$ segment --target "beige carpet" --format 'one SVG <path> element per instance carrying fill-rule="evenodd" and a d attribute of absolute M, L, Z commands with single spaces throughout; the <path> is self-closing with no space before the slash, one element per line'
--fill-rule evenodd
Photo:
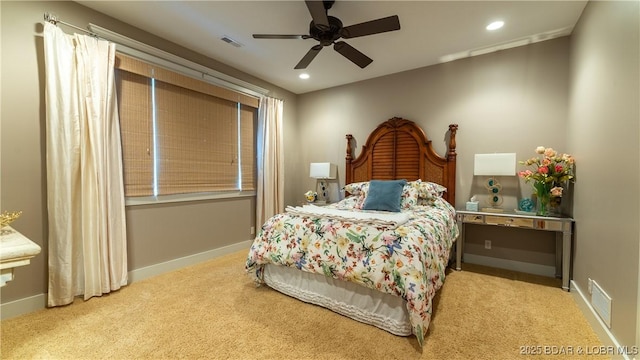
<path fill-rule="evenodd" d="M 523 346 L 556 346 L 561 349 L 602 345 L 568 292 L 561 290 L 557 280 L 468 265 L 463 272 L 450 271 L 436 299 L 434 314 L 424 349 L 419 349 L 415 337 L 398 337 L 371 326 L 362 324 L 317 306 L 306 304 L 265 287 L 256 288 L 243 271 L 245 255 L 243 251 L 132 284 L 112 294 L 84 302 L 80 300 L 67 307 L 41 310 L 18 318 L 1 321 L 1 359 L 270 359 L 511 359 L 530 356 L 519 355 Z M 559 359 L 588 357 L 552 355 L 532 357 Z"/>

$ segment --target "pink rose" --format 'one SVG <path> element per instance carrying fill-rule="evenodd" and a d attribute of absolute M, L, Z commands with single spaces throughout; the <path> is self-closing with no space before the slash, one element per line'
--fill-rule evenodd
<path fill-rule="evenodd" d="M 562 197 L 563 188 L 561 187 L 555 187 L 550 190 L 552 196 L 558 197 Z"/>
<path fill-rule="evenodd" d="M 532 175 L 533 174 L 530 169 L 529 171 L 527 168 L 527 170 L 521 171 L 518 172 L 518 176 L 522 178 L 526 178 Z"/>
<path fill-rule="evenodd" d="M 555 167 L 555 172 L 559 173 L 563 171 L 563 166 L 558 164 Z"/>
<path fill-rule="evenodd" d="M 542 174 L 547 174 L 549 171 L 547 167 L 546 166 L 543 166 L 539 167 L 537 171 Z"/>

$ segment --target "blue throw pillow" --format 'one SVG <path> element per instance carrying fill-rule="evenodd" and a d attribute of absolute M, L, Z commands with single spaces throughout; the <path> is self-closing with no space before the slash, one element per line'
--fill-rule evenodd
<path fill-rule="evenodd" d="M 401 199 L 403 188 L 407 182 L 404 180 L 370 180 L 369 189 L 363 207 L 364 210 L 375 210 L 395 212 L 401 212 Z"/>

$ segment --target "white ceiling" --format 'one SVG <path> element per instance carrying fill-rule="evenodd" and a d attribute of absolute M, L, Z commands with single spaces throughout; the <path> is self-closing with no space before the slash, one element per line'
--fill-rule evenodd
<path fill-rule="evenodd" d="M 450 59 L 474 55 L 570 34 L 587 1 L 355 1 L 337 0 L 328 14 L 339 18 L 345 26 L 392 15 L 399 15 L 401 30 L 344 40 L 374 60 L 368 67 L 361 69 L 329 47 L 325 47 L 305 70 L 293 70 L 296 64 L 317 41 L 312 39 L 294 40 L 253 39 L 251 34 L 307 34 L 311 17 L 303 0 L 290 1 L 76 1 L 81 4 L 236 68 L 295 93 L 300 94 L 435 64 Z M 492 32 L 485 30 L 485 26 L 493 20 L 502 20 L 506 23 L 502 29 Z M 235 47 L 221 40 L 224 35 L 240 43 L 242 47 Z M 310 78 L 302 81 L 298 76 L 302 72 L 308 73 Z M 107 28 L 109 24 L 96 24 Z"/>

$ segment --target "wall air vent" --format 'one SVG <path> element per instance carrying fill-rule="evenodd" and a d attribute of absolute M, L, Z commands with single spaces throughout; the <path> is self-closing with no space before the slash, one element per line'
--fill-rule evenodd
<path fill-rule="evenodd" d="M 221 40 L 236 47 L 241 47 L 242 45 L 242 44 L 236 41 L 225 35 L 225 36 L 222 37 Z"/>
<path fill-rule="evenodd" d="M 604 290 L 594 281 L 592 281 L 592 285 L 591 304 L 608 328 L 611 328 L 611 304 L 612 300 L 610 296 L 604 292 Z"/>

